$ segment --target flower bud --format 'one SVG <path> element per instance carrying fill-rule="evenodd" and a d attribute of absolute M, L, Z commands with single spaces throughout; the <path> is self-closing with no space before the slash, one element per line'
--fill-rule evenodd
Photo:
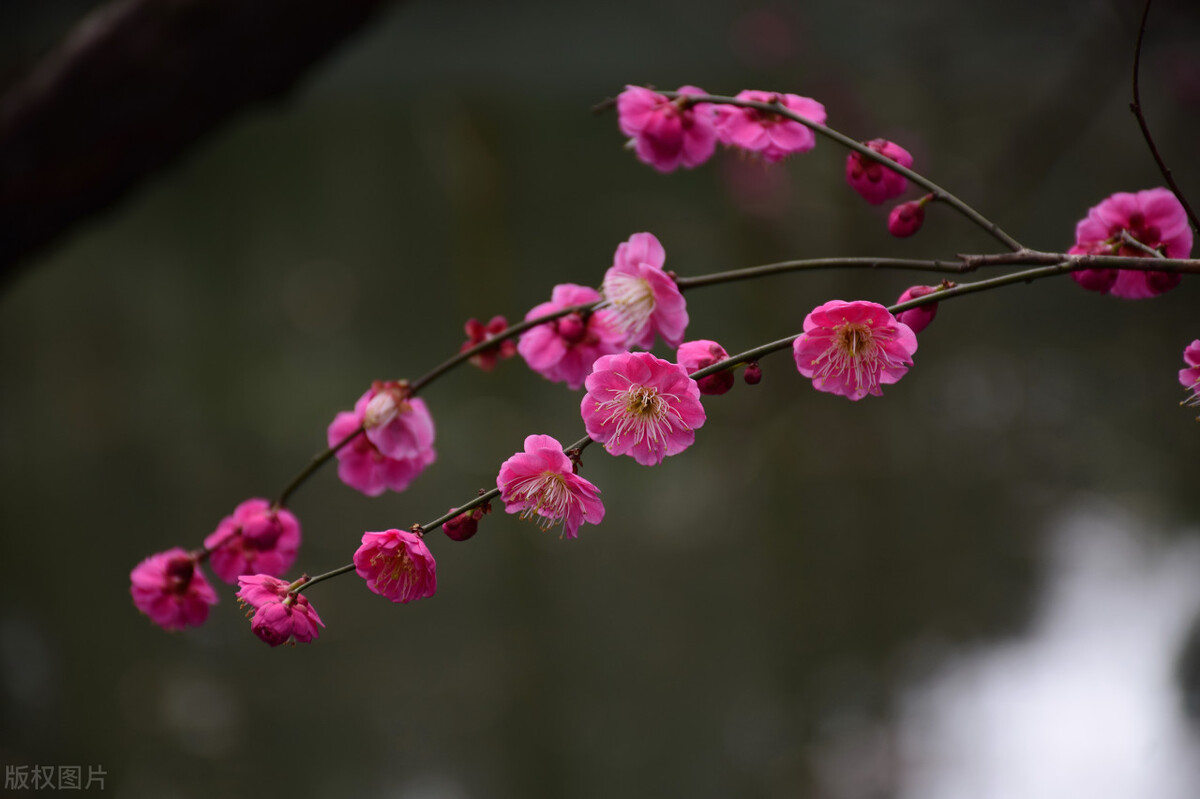
<path fill-rule="evenodd" d="M 902 311 L 896 315 L 897 320 L 907 325 L 914 333 L 918 333 L 925 329 L 932 321 L 936 315 L 938 306 L 936 302 Z M 937 291 L 938 287 L 917 285 L 906 289 L 897 300 L 897 304 L 921 297 Z"/>
<path fill-rule="evenodd" d="M 895 237 L 908 237 L 916 233 L 922 226 L 925 215 L 924 205 L 928 200 L 928 196 L 919 200 L 902 203 L 893 208 L 888 217 L 888 231 Z"/>

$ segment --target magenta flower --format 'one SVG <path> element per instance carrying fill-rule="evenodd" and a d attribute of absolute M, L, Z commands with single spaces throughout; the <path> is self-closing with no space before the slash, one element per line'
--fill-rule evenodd
<path fill-rule="evenodd" d="M 907 187 L 907 179 L 893 170 L 855 151 L 851 151 L 847 157 L 846 166 L 846 179 L 849 185 L 870 204 L 879 205 L 904 193 Z M 879 138 L 865 143 L 868 148 L 906 167 L 913 166 L 913 157 L 907 150 L 892 142 Z"/>
<path fill-rule="evenodd" d="M 423 400 L 409 396 L 409 388 L 406 381 L 375 381 L 367 393 L 363 413 L 363 422 L 366 437 L 383 456 L 394 459 L 424 459 L 427 453 L 432 453 L 435 433 L 433 420 Z"/>
<path fill-rule="evenodd" d="M 610 303 L 618 326 L 625 334 L 625 345 L 650 349 L 657 333 L 672 347 L 679 347 L 689 320 L 684 299 L 673 278 L 664 271 L 665 249 L 652 233 L 635 233 L 616 249 L 613 265 L 606 272 L 602 288 L 604 296 Z"/>
<path fill-rule="evenodd" d="M 564 536 L 577 539 L 579 527 L 584 523 L 599 524 L 605 513 L 596 485 L 575 474 L 573 465 L 558 440 L 546 435 L 529 435 L 524 442 L 524 452 L 518 452 L 503 463 L 497 477 L 497 485 L 507 513 L 519 513 L 522 520 L 537 516 L 539 526 L 545 531 L 562 521 Z"/>
<path fill-rule="evenodd" d="M 1192 233 L 1183 206 L 1170 190 L 1159 187 L 1131 194 L 1122 192 L 1114 194 L 1089 210 L 1086 217 L 1076 225 L 1076 243 L 1068 252 L 1072 254 L 1097 254 L 1148 257 L 1146 251 L 1125 242 L 1125 233 L 1145 247 L 1157 251 L 1170 258 L 1189 258 L 1192 245 Z M 1074 271 L 1071 276 L 1078 284 L 1087 289 L 1127 299 L 1142 299 L 1158 295 L 1178 285 L 1182 275 L 1170 272 L 1104 269 Z"/>
<path fill-rule="evenodd" d="M 402 491 L 437 457 L 432 445 L 433 425 L 425 404 L 419 397 L 402 401 L 403 411 L 396 407 L 390 422 L 401 419 L 396 429 L 375 436 L 393 446 L 393 451 L 413 452 L 412 456 L 390 457 L 384 454 L 369 437 L 370 432 L 358 436 L 337 451 L 339 478 L 348 485 L 370 496 L 377 496 L 387 489 Z M 334 447 L 367 423 L 368 407 L 378 393 L 372 388 L 356 402 L 354 412 L 339 412 L 327 430 L 328 445 Z M 386 395 L 371 410 L 376 427 L 387 426 L 385 408 L 391 398 Z"/>
<path fill-rule="evenodd" d="M 887 226 L 890 235 L 901 238 L 913 236 L 922 226 L 925 218 L 925 205 L 931 196 L 927 196 L 920 199 L 899 204 L 893 208 L 889 214 Z"/>
<path fill-rule="evenodd" d="M 630 137 L 630 144 L 640 160 L 661 172 L 670 172 L 682 165 L 690 169 L 708 160 L 714 152 L 717 138 L 711 105 L 707 103 L 691 104 L 682 99 L 672 100 L 651 90 L 635 86 L 629 86 L 616 98 L 620 131 Z M 704 95 L 704 91 L 694 86 L 683 86 L 678 91 L 683 94 Z"/>
<path fill-rule="evenodd" d="M 381 532 L 366 532 L 362 537 L 362 543 L 352 558 L 358 575 L 366 581 L 368 589 L 397 603 L 405 603 L 432 596 L 436 590 L 436 563 L 422 537 L 413 532 L 391 529 Z"/>
<path fill-rule="evenodd" d="M 706 416 L 699 399 L 700 391 L 696 381 L 688 377 L 683 367 L 657 358 L 649 353 L 639 352 L 605 356 L 597 360 L 594 369 L 585 382 L 587 392 L 580 405 L 587 434 L 614 455 L 628 454 L 642 465 L 657 465 L 667 456 L 682 452 L 694 443 L 694 430 L 705 424 Z"/>
<path fill-rule="evenodd" d="M 565 382 L 572 391 L 581 387 L 595 360 L 602 355 L 620 351 L 623 345 L 624 335 L 616 323 L 616 317 L 611 309 L 589 312 L 575 312 L 527 330 L 519 339 L 517 350 L 531 368 L 553 382 Z M 536 306 L 525 315 L 527 321 L 570 307 L 599 302 L 603 297 L 594 289 L 573 284 L 559 284 L 553 289 L 551 301 Z"/>
<path fill-rule="evenodd" d="M 930 303 L 900 312 L 896 317 L 898 321 L 908 326 L 914 334 L 922 331 L 932 322 L 937 313 L 939 303 Z M 903 292 L 895 303 L 900 304 L 938 291 L 939 286 L 930 286 L 919 285 L 910 287 Z"/>
<path fill-rule="evenodd" d="M 492 318 L 486 326 L 475 318 L 468 319 L 464 327 L 468 339 L 460 348 L 461 353 L 493 338 L 508 328 L 506 317 L 498 315 Z M 516 342 L 512 339 L 504 339 L 470 357 L 469 362 L 484 371 L 492 371 L 498 360 L 509 358 L 516 354 Z"/>
<path fill-rule="evenodd" d="M 237 597 L 241 606 L 249 605 L 254 609 L 251 622 L 251 631 L 272 647 L 291 641 L 310 642 L 319 636 L 318 626 L 324 626 L 315 609 L 303 595 L 289 591 L 290 584 L 269 574 L 238 577 L 239 588 Z"/>
<path fill-rule="evenodd" d="M 719 343 L 709 340 L 697 340 L 683 343 L 677 350 L 677 362 L 690 375 L 695 372 L 729 357 L 727 352 Z M 724 394 L 732 388 L 734 381 L 733 369 L 726 369 L 697 380 L 699 390 L 702 395 L 717 395 Z"/>
<path fill-rule="evenodd" d="M 132 598 L 136 607 L 156 624 L 167 630 L 182 629 L 187 626 L 199 626 L 206 620 L 210 606 L 217 603 L 218 597 L 198 565 L 196 558 L 181 548 L 176 547 L 167 551 L 151 555 L 138 564 L 130 573 Z"/>
<path fill-rule="evenodd" d="M 776 162 L 791 154 L 807 152 L 816 145 L 815 133 L 803 124 L 775 113 L 740 106 L 722 105 L 716 107 L 718 138 L 726 145 L 758 153 L 769 162 Z M 740 100 L 770 103 L 777 101 L 789 110 L 802 117 L 818 124 L 825 124 L 826 111 L 823 105 L 812 98 L 754 90 L 744 90 L 735 97 Z"/>
<path fill-rule="evenodd" d="M 231 515 L 222 519 L 215 531 L 205 538 L 204 547 L 211 553 L 209 559 L 215 573 L 225 582 L 233 584 L 240 575 L 262 573 L 277 575 L 286 572 L 294 563 L 301 540 L 300 526 L 295 516 L 285 508 L 273 509 L 267 499 L 255 498 L 239 504 Z"/>
<path fill-rule="evenodd" d="M 880 385 L 895 383 L 906 373 L 917 347 L 917 338 L 908 326 L 896 320 L 883 305 L 865 301 L 848 302 L 832 300 L 815 309 L 804 319 L 804 332 L 793 342 L 794 360 L 801 375 L 812 379 L 815 388 L 857 400 L 869 395 L 881 396 Z"/>
<path fill-rule="evenodd" d="M 1200 338 L 1187 345 L 1183 353 L 1183 358 L 1188 367 L 1180 370 L 1178 374 L 1179 382 L 1192 393 L 1190 397 L 1182 403 L 1191 406 L 1200 406 Z"/>

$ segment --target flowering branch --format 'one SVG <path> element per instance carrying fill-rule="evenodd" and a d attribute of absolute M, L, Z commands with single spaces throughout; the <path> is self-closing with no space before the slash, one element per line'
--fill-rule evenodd
<path fill-rule="evenodd" d="M 1024 249 L 1023 245 L 990 220 L 953 194 L 920 174 L 875 150 L 831 128 L 811 120 L 790 110 L 777 100 L 769 103 L 724 96 L 663 91 L 659 93 L 668 98 L 683 99 L 687 104 L 704 103 L 739 106 L 781 116 L 803 125 L 817 133 L 888 168 L 928 190 L 936 200 L 944 202 L 951 206 L 1011 250 L 1018 251 Z"/>

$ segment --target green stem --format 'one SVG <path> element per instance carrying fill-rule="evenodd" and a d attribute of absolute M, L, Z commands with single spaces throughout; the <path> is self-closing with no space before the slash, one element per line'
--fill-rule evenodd
<path fill-rule="evenodd" d="M 364 432 L 364 428 L 361 426 L 339 442 L 313 458 L 307 467 L 303 470 L 288 484 L 275 501 L 272 507 L 276 509 L 285 507 L 290 495 L 339 451 Z"/>
<path fill-rule="evenodd" d="M 806 126 L 815 132 L 887 167 L 931 192 L 936 200 L 949 204 L 971 221 L 1012 251 L 1025 249 L 1020 243 L 994 223 L 959 198 L 922 175 L 878 153 L 861 143 L 831 128 L 808 119 L 792 111 L 778 101 L 766 103 L 716 95 L 683 94 L 667 91 L 657 92 L 669 98 L 686 98 L 687 104 L 708 103 L 746 107 L 781 116 Z"/>

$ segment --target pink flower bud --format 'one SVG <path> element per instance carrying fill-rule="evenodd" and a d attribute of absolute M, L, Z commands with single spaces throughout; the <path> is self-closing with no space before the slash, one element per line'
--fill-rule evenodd
<path fill-rule="evenodd" d="M 483 505 L 457 515 L 442 525 L 443 532 L 454 541 L 465 541 L 471 538 L 478 530 L 478 524 L 484 515 L 490 512 L 490 502 Z M 451 507 L 451 511 L 456 509 Z"/>
<path fill-rule="evenodd" d="M 677 350 L 677 362 L 689 375 L 729 357 L 727 352 L 719 343 L 709 340 L 698 340 L 683 343 Z M 732 388 L 734 377 L 732 369 L 726 369 L 702 378 L 696 381 L 702 395 L 717 395 L 724 394 Z"/>
<path fill-rule="evenodd" d="M 889 233 L 896 237 L 908 237 L 916 233 L 922 226 L 925 215 L 924 205 L 926 201 L 924 197 L 920 200 L 911 201 L 900 204 L 893 208 L 889 215 L 888 222 Z"/>
<path fill-rule="evenodd" d="M 756 385 L 762 380 L 762 371 L 758 362 L 750 362 L 746 367 L 743 377 L 744 381 L 747 385 Z"/>
<path fill-rule="evenodd" d="M 847 157 L 846 168 L 846 180 L 850 186 L 871 204 L 878 205 L 903 194 L 907 187 L 907 179 L 887 167 L 856 151 L 852 151 Z M 868 148 L 906 167 L 911 167 L 913 163 L 913 156 L 902 147 L 884 139 L 875 139 L 865 143 Z"/>
<path fill-rule="evenodd" d="M 936 315 L 938 306 L 936 302 L 903 311 L 896 315 L 897 320 L 909 326 L 915 334 L 925 329 L 932 321 Z M 899 297 L 896 304 L 898 304 L 930 294 L 938 290 L 938 287 L 918 285 L 906 289 Z"/>

